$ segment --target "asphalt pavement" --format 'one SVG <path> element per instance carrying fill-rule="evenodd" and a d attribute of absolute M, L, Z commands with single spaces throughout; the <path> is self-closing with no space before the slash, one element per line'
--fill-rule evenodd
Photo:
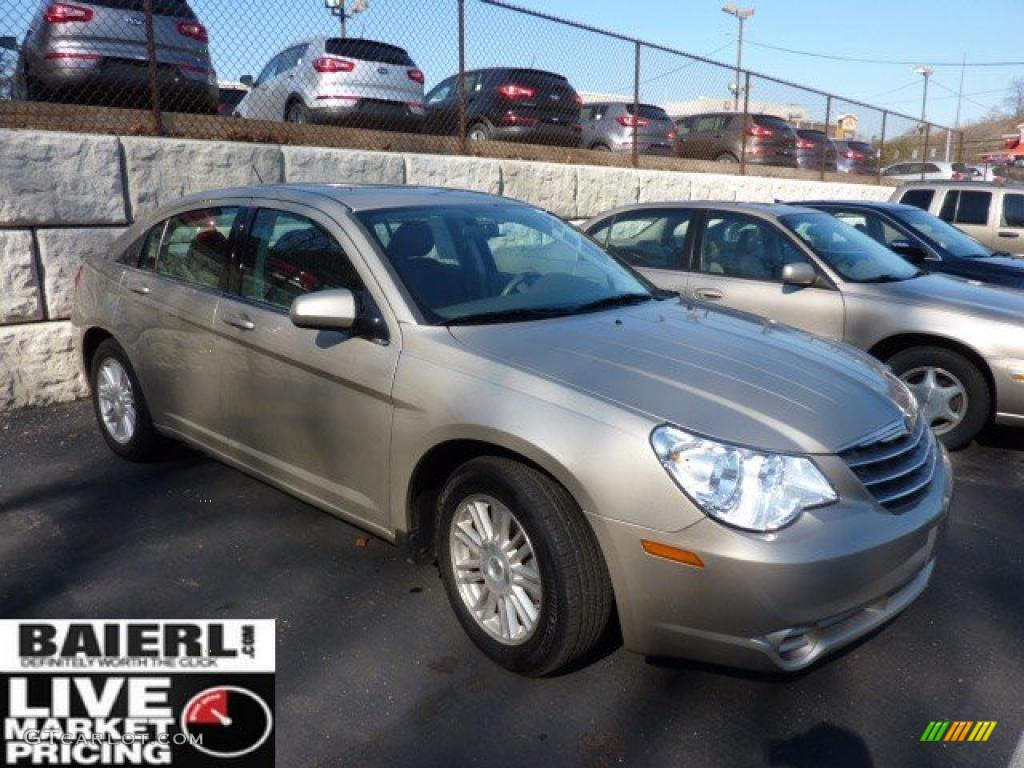
<path fill-rule="evenodd" d="M 1008 766 L 1024 731 L 1024 431 L 1000 430 L 954 458 L 957 486 L 951 524 L 930 589 L 897 620 L 831 659 L 796 676 L 753 674 L 681 661 L 646 659 L 619 649 L 613 641 L 572 673 L 530 681 L 507 673 L 484 658 L 463 633 L 450 611 L 435 568 L 412 565 L 397 549 L 258 481 L 183 447 L 159 463 L 136 465 L 119 460 L 104 446 L 87 403 L 0 414 L 0 616 L 7 618 L 277 618 L 277 765 L 318 768 L 341 766 L 680 766 L 788 766 L 794 768 Z M 921 743 L 920 738 L 930 720 L 997 720 L 987 743 Z"/>

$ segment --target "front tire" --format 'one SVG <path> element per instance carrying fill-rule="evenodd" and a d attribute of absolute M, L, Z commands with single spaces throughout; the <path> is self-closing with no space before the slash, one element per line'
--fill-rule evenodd
<path fill-rule="evenodd" d="M 970 361 L 954 351 L 940 347 L 918 347 L 905 350 L 894 355 L 887 361 L 896 375 L 906 383 L 918 400 L 923 416 L 946 447 L 952 450 L 967 447 L 988 422 L 991 411 L 991 395 L 985 375 Z"/>
<path fill-rule="evenodd" d="M 477 646 L 495 662 L 521 675 L 540 676 L 559 670 L 594 647 L 607 627 L 612 605 L 612 591 L 608 572 L 596 538 L 570 494 L 550 478 L 532 467 L 505 458 L 483 457 L 469 461 L 454 472 L 439 497 L 439 513 L 436 537 L 439 567 L 448 597 L 462 626 Z"/>
<path fill-rule="evenodd" d="M 116 341 L 109 338 L 100 343 L 93 357 L 90 369 L 90 380 L 94 410 L 101 433 L 112 451 L 123 458 L 133 461 L 146 461 L 158 455 L 162 440 L 154 427 L 137 377 L 124 351 Z"/>
<path fill-rule="evenodd" d="M 477 122 L 470 126 L 467 131 L 467 139 L 472 142 L 487 141 L 491 139 L 491 133 L 489 127 L 484 123 Z"/>

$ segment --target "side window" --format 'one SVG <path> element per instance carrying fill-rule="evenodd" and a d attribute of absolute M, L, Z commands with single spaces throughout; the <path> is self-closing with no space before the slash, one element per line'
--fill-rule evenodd
<path fill-rule="evenodd" d="M 275 77 L 278 72 L 278 66 L 283 54 L 280 53 L 276 55 L 268 62 L 260 73 L 254 85 L 258 86 L 264 84 L 271 79 Z"/>
<path fill-rule="evenodd" d="M 260 209 L 254 219 L 243 264 L 241 291 L 243 297 L 286 310 L 297 296 L 310 292 L 338 288 L 361 291 L 363 284 L 340 244 L 318 224 L 302 216 L 274 209 Z"/>
<path fill-rule="evenodd" d="M 608 234 L 608 249 L 634 267 L 666 269 L 683 269 L 682 260 L 686 238 L 692 216 L 691 211 L 651 211 L 647 210 L 617 216 Z"/>
<path fill-rule="evenodd" d="M 700 116 L 696 121 L 694 131 L 702 133 L 719 130 L 723 122 L 723 117 L 716 115 Z"/>
<path fill-rule="evenodd" d="M 913 206 L 927 211 L 931 205 L 934 195 L 934 190 L 930 189 L 914 189 L 904 192 L 899 202 L 904 204 Z"/>
<path fill-rule="evenodd" d="M 806 258 L 800 250 L 768 222 L 741 214 L 727 213 L 712 213 L 708 219 L 702 239 L 700 253 L 700 270 L 706 274 L 774 282 L 781 282 L 782 270 L 786 264 L 806 262 Z"/>
<path fill-rule="evenodd" d="M 439 103 L 457 95 L 457 78 L 452 77 L 445 80 L 440 83 L 431 90 L 426 99 L 426 103 L 433 104 Z"/>
<path fill-rule="evenodd" d="M 180 214 L 168 220 L 157 259 L 156 272 L 200 286 L 210 288 L 221 288 L 226 285 L 229 259 L 229 237 L 239 209 L 234 207 L 222 207 L 196 210 Z"/>
<path fill-rule="evenodd" d="M 685 118 L 676 121 L 676 128 L 679 136 L 683 136 L 692 133 L 694 130 L 694 126 L 695 122 L 693 118 Z"/>
<path fill-rule="evenodd" d="M 849 211 L 840 211 L 834 213 L 835 218 L 861 231 L 865 234 L 869 234 L 868 223 L 867 217 L 864 213 Z"/>
<path fill-rule="evenodd" d="M 932 163 L 925 163 L 924 166 L 924 173 L 938 173 L 942 170 L 936 165 Z"/>
<path fill-rule="evenodd" d="M 956 212 L 957 205 L 959 198 L 959 191 L 952 190 L 947 192 L 939 212 L 939 217 L 945 221 L 949 222 L 953 222 Z"/>
<path fill-rule="evenodd" d="M 971 225 L 984 225 L 988 223 L 992 192 L 969 190 L 960 192 L 960 200 L 956 214 L 955 223 Z"/>
<path fill-rule="evenodd" d="M 1005 227 L 1020 228 L 1024 228 L 1024 195 L 1018 194 L 1004 194 L 1003 201 L 1001 219 L 1001 226 Z"/>
<path fill-rule="evenodd" d="M 141 249 L 141 255 L 138 262 L 139 266 L 143 269 L 154 271 L 156 268 L 161 241 L 166 222 L 161 222 L 160 224 L 152 228 L 147 235 Z"/>

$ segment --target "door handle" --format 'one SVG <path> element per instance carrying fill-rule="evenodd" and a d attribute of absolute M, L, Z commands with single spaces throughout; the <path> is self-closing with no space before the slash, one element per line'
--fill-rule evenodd
<path fill-rule="evenodd" d="M 998 231 L 998 236 L 1002 238 L 1017 238 L 1020 236 L 1019 233 L 1014 232 Z"/>
<path fill-rule="evenodd" d="M 721 290 L 710 288 L 700 288 L 694 290 L 694 295 L 698 298 L 706 300 L 716 300 L 724 298 Z"/>
<path fill-rule="evenodd" d="M 255 327 L 255 323 L 245 315 L 241 314 L 225 315 L 222 321 L 229 325 L 244 330 L 253 330 Z"/>
<path fill-rule="evenodd" d="M 139 282 L 134 282 L 129 284 L 129 290 L 135 293 L 142 295 L 147 295 L 151 293 L 151 288 L 147 284 Z"/>

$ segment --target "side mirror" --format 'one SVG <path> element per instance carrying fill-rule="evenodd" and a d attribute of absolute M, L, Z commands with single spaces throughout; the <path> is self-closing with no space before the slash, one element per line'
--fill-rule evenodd
<path fill-rule="evenodd" d="M 254 83 L 254 79 L 252 75 L 244 75 L 240 77 L 239 82 L 246 86 L 251 88 Z"/>
<path fill-rule="evenodd" d="M 296 327 L 322 330 L 351 330 L 359 318 L 356 298 L 352 291 L 345 289 L 334 289 L 315 292 L 299 296 L 293 300 L 289 312 L 291 321 Z"/>
<path fill-rule="evenodd" d="M 805 262 L 798 262 L 784 265 L 782 272 L 782 281 L 785 285 L 789 285 L 805 287 L 813 285 L 817 279 L 817 274 L 814 268 L 809 264 Z"/>
<path fill-rule="evenodd" d="M 892 241 L 888 246 L 890 249 L 911 262 L 919 262 L 927 259 L 930 255 L 928 251 L 921 245 L 905 240 Z"/>

